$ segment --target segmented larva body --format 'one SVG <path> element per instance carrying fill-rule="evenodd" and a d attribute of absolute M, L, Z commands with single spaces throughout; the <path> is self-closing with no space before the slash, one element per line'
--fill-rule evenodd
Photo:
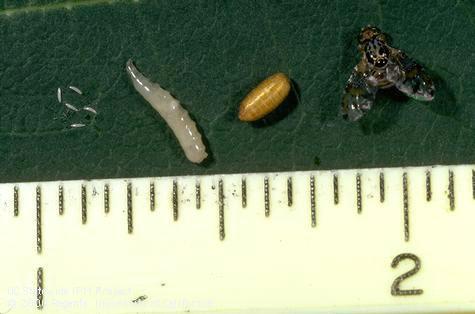
<path fill-rule="evenodd" d="M 285 99 L 288 95 L 291 87 L 289 78 L 284 73 L 276 73 L 263 81 L 250 92 L 241 102 L 239 110 L 239 119 L 243 121 L 255 121 L 261 119 L 279 106 Z"/>
<path fill-rule="evenodd" d="M 179 142 L 187 157 L 191 162 L 198 163 L 202 162 L 207 156 L 206 149 L 202 141 L 201 135 L 197 129 L 194 121 L 190 118 L 188 113 L 172 95 L 157 84 L 152 82 L 141 73 L 137 69 L 134 65 L 132 60 L 129 60 L 126 65 L 126 70 L 130 77 L 136 90 L 142 95 L 161 116 L 172 130 Z"/>

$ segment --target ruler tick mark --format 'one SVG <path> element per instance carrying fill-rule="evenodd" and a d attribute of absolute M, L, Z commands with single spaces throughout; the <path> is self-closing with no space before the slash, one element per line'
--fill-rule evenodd
<path fill-rule="evenodd" d="M 408 176 L 406 172 L 404 172 L 403 175 L 403 206 L 404 226 L 404 237 L 406 242 L 408 242 L 410 237 L 409 228 L 409 208 L 408 197 L 409 199 L 408 190 Z"/>
<path fill-rule="evenodd" d="M 196 199 L 195 204 L 196 202 L 196 209 L 200 209 L 201 207 L 201 192 L 200 181 L 201 180 L 197 179 L 195 185 L 195 189 Z"/>
<path fill-rule="evenodd" d="M 174 221 L 177 221 L 178 219 L 178 188 L 176 178 L 173 182 L 172 200 L 173 206 L 173 217 Z"/>
<path fill-rule="evenodd" d="M 426 173 L 425 183 L 426 187 L 426 200 L 427 202 L 431 201 L 432 196 L 431 181 L 431 171 L 429 170 L 427 170 Z"/>
<path fill-rule="evenodd" d="M 267 176 L 264 179 L 264 194 L 265 212 L 265 216 L 268 217 L 270 216 L 270 211 L 269 192 L 269 180 Z"/>
<path fill-rule="evenodd" d="M 59 215 L 63 215 L 64 213 L 64 189 L 62 184 L 61 183 L 58 187 L 58 211 Z"/>
<path fill-rule="evenodd" d="M 475 198 L 475 170 L 472 170 L 472 196 L 474 200 Z"/>
<path fill-rule="evenodd" d="M 380 172 L 379 177 L 379 181 L 380 197 L 380 201 L 382 204 L 385 200 L 385 181 L 384 172 Z"/>
<path fill-rule="evenodd" d="M 293 187 L 292 178 L 290 175 L 287 180 L 287 190 L 288 206 L 291 207 L 293 203 Z"/>
<path fill-rule="evenodd" d="M 109 184 L 105 183 L 107 184 L 104 184 L 104 211 L 105 213 L 109 213 L 110 209 L 110 205 L 109 204 L 110 200 L 109 195 Z"/>
<path fill-rule="evenodd" d="M 312 227 L 316 227 L 317 222 L 316 219 L 316 210 L 315 191 L 315 178 L 312 174 L 310 178 L 310 199 L 311 219 L 311 225 Z"/>
<path fill-rule="evenodd" d="M 87 185 L 83 184 L 81 186 L 81 214 L 82 224 L 85 224 L 87 221 L 87 193 L 86 186 Z"/>
<path fill-rule="evenodd" d="M 42 220 L 41 222 L 42 217 L 41 208 L 41 190 L 40 185 L 36 186 L 36 225 L 37 237 L 36 241 L 37 247 L 37 252 L 39 255 L 42 251 Z"/>
<path fill-rule="evenodd" d="M 244 176 L 241 180 L 241 192 L 242 204 L 242 208 L 246 208 L 247 204 L 247 188 L 246 179 Z"/>
<path fill-rule="evenodd" d="M 150 191 L 149 190 L 150 203 L 150 210 L 153 211 L 155 210 L 155 186 L 154 182 L 150 182 L 150 187 L 149 185 Z"/>
<path fill-rule="evenodd" d="M 37 293 L 36 297 L 36 301 L 37 309 L 39 310 L 43 309 L 43 284 L 43 268 L 41 267 L 40 266 L 37 270 L 37 286 L 36 293 Z"/>
<path fill-rule="evenodd" d="M 454 182 L 454 174 L 452 170 L 449 170 L 449 182 L 448 189 L 449 191 L 448 196 L 450 205 L 450 209 L 452 212 L 455 208 L 455 201 Z"/>
<path fill-rule="evenodd" d="M 130 182 L 128 182 L 127 187 L 127 226 L 128 232 L 130 235 L 133 231 L 133 216 L 132 197 L 132 183 Z"/>
<path fill-rule="evenodd" d="M 472 170 L 472 194 L 474 200 L 475 198 L 475 170 Z"/>
<path fill-rule="evenodd" d="M 19 214 L 19 190 L 18 186 L 14 186 L 13 192 L 14 200 L 14 208 L 13 213 L 14 211 L 14 216 L 18 216 Z"/>
<path fill-rule="evenodd" d="M 152 211 L 152 213 L 155 209 L 155 184 L 152 180 L 152 182 L 150 182 L 150 211 Z"/>
<path fill-rule="evenodd" d="M 362 195 L 361 188 L 362 190 L 361 183 L 361 175 L 362 174 L 358 173 L 356 175 L 356 184 L 357 202 L 357 210 L 358 214 L 361 214 L 362 210 Z"/>
<path fill-rule="evenodd" d="M 336 206 L 339 202 L 339 189 L 338 176 L 337 174 L 333 174 L 333 193 L 334 203 Z"/>
<path fill-rule="evenodd" d="M 225 236 L 224 214 L 224 196 L 223 185 L 223 181 L 224 180 L 220 179 L 218 185 L 218 195 L 219 215 L 219 230 L 220 240 L 224 240 Z"/>

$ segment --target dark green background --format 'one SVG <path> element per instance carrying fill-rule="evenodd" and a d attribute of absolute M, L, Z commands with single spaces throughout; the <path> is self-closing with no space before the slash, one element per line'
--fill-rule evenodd
<path fill-rule="evenodd" d="M 473 163 L 475 148 L 475 1 L 293 1 L 173 1 L 105 2 L 25 1 L 9 1 L 0 5 L 0 181 L 10 181 L 149 176 L 264 171 Z M 437 93 L 433 103 L 422 103 L 387 93 L 378 96 L 376 108 L 360 123 L 347 123 L 338 116 L 342 91 L 352 68 L 358 60 L 355 39 L 361 27 L 371 23 L 380 27 L 392 36 L 394 44 L 425 65 L 436 79 Z M 177 142 L 158 114 L 133 90 L 124 70 L 125 61 L 132 56 L 139 69 L 174 94 L 192 114 L 207 139 L 211 158 L 205 165 L 198 166 L 187 161 Z M 291 96 L 282 110 L 291 112 L 254 125 L 238 122 L 236 112 L 239 102 L 254 85 L 277 70 L 287 73 L 294 82 L 300 97 Z M 70 130 L 59 117 L 63 109 L 56 99 L 56 88 L 77 85 L 86 93 L 82 98 L 69 93 L 64 96 L 76 104 L 92 104 L 100 113 L 88 128 Z"/>

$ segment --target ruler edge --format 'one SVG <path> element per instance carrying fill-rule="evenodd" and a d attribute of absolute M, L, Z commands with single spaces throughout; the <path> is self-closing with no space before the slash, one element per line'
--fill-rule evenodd
<path fill-rule="evenodd" d="M 320 173 L 348 173 L 361 171 L 362 172 L 391 170 L 395 170 L 399 169 L 408 171 L 420 169 L 452 168 L 465 167 L 472 167 L 475 171 L 475 164 L 460 164 L 450 165 L 438 164 L 436 165 L 418 166 L 396 167 L 382 167 L 360 168 L 344 168 L 321 170 L 316 169 L 312 170 L 282 171 L 245 172 L 241 173 L 228 173 L 206 174 L 191 174 L 171 176 L 152 176 L 134 177 L 102 178 L 80 179 L 64 179 L 37 181 L 16 181 L 0 182 L 0 185 L 40 184 L 63 183 L 85 183 L 100 181 L 117 182 L 127 182 L 135 180 L 144 180 L 148 179 L 153 180 L 159 179 L 166 180 L 182 179 L 203 178 L 218 178 L 226 176 L 257 176 L 278 174 L 279 175 L 287 175 L 310 174 L 318 175 Z"/>
<path fill-rule="evenodd" d="M 430 305 L 422 304 L 417 304 L 391 305 L 365 306 L 361 307 L 357 306 L 351 307 L 346 306 L 340 307 L 334 307 L 320 308 L 316 310 L 308 308 L 284 309 L 271 308 L 265 309 L 256 309 L 252 308 L 239 310 L 235 309 L 231 309 L 204 311 L 199 310 L 191 312 L 197 314 L 248 314 L 252 313 L 259 314 L 409 314 L 446 314 L 450 313 L 461 314 L 475 314 L 475 302 L 469 302 L 453 305 L 441 302 L 439 305 L 435 303 Z M 176 311 L 166 312 L 145 312 L 136 311 L 132 312 L 124 312 L 124 314 L 172 314 L 181 313 Z"/>

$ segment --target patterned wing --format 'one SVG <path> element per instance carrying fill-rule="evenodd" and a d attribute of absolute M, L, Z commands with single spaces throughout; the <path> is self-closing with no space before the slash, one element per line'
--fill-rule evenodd
<path fill-rule="evenodd" d="M 394 81 L 395 87 L 408 96 L 420 101 L 431 101 L 434 97 L 435 91 L 435 87 L 433 82 L 429 75 L 425 71 L 423 67 L 405 54 L 404 52 L 397 50 L 393 58 L 401 71 L 402 70 L 403 74 L 400 78 Z"/>
<path fill-rule="evenodd" d="M 353 121 L 359 120 L 365 113 L 371 109 L 374 103 L 377 89 L 374 87 L 368 84 L 365 73 L 356 66 L 347 82 L 344 93 L 341 106 L 341 113 L 346 120 Z"/>

